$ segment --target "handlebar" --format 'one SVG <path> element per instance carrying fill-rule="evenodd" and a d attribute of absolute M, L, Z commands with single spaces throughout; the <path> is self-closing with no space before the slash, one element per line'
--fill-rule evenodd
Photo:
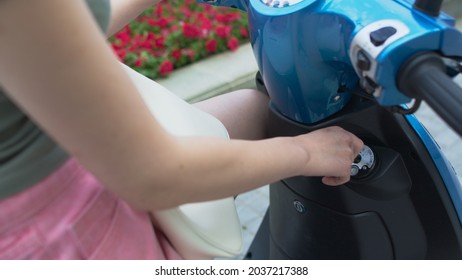
<path fill-rule="evenodd" d="M 408 97 L 425 100 L 431 108 L 455 131 L 462 136 L 462 88 L 457 85 L 446 73 L 446 66 L 440 56 L 435 53 L 426 53 L 410 58 L 400 70 L 397 81 L 398 87 Z"/>

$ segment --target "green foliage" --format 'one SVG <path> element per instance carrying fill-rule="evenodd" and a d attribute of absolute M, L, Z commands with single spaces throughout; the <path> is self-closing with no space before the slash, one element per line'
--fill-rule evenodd
<path fill-rule="evenodd" d="M 171 0 L 163 1 L 156 6 L 145 11 L 110 39 L 111 44 L 115 52 L 121 61 L 146 76 L 153 79 L 162 76 L 166 76 L 175 69 L 220 52 L 236 50 L 239 45 L 248 41 L 248 33 L 247 16 L 243 12 L 233 9 L 200 4 L 192 0 Z"/>

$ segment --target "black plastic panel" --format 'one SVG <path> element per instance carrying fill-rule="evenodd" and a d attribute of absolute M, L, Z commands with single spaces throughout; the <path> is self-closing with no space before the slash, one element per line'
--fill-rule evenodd
<path fill-rule="evenodd" d="M 272 232 L 271 237 L 281 250 L 271 250 L 270 259 L 284 259 L 288 256 L 293 259 L 392 259 L 394 255 L 390 237 L 379 215 L 373 212 L 366 212 L 355 214 L 346 214 L 318 204 L 310 200 L 305 199 L 297 194 L 288 190 L 284 184 L 280 182 L 272 187 L 270 194 L 272 204 L 270 211 Z M 294 201 L 303 205 L 307 211 L 300 213 L 293 206 Z"/>
<path fill-rule="evenodd" d="M 321 124 L 305 125 L 294 122 L 283 117 L 270 106 L 270 136 L 290 136 L 297 135 L 328 126 L 337 125 L 356 134 L 377 153 L 378 165 L 371 176 L 360 180 L 354 180 L 344 186 L 338 187 L 324 186 L 319 178 L 296 177 L 287 179 L 271 186 L 269 226 L 271 234 L 269 258 L 312 259 L 462 259 L 462 235 L 461 226 L 445 187 L 425 147 L 403 116 L 391 113 L 369 101 L 355 97 L 343 111 Z M 300 201 L 307 209 L 306 214 L 297 213 L 293 204 L 294 199 Z"/>

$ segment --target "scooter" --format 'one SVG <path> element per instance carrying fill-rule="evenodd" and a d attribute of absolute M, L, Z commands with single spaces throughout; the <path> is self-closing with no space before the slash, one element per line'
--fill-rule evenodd
<path fill-rule="evenodd" d="M 442 1 L 378 0 L 365 1 L 343 0 L 198 0 L 203 3 L 241 9 L 248 13 L 251 43 L 259 69 L 256 79 L 258 88 L 270 96 L 269 112 L 270 116 L 269 137 L 282 136 L 293 136 L 329 126 L 340 126 L 361 138 L 366 146 L 351 166 L 351 181 L 340 187 L 326 187 L 319 178 L 307 177 L 287 178 L 271 185 L 269 209 L 245 259 L 462 259 L 462 188 L 453 169 L 429 134 L 413 114 L 424 99 L 458 134 L 462 135 L 462 89 L 451 79 L 462 72 L 462 33 L 454 28 L 455 20 L 441 11 Z"/>

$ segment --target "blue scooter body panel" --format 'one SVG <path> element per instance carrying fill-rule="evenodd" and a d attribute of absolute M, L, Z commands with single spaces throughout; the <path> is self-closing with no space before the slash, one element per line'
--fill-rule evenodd
<path fill-rule="evenodd" d="M 360 1 L 348 0 L 326 1 L 304 1 L 285 8 L 277 8 L 269 7 L 259 0 L 250 0 L 248 9 L 250 24 L 251 41 L 256 59 L 265 84 L 275 107 L 284 115 L 290 119 L 307 124 L 319 122 L 342 109 L 349 100 L 351 93 L 359 78 L 350 56 L 350 49 L 353 39 L 362 29 L 370 24 L 385 20 L 400 21 L 408 30 L 407 34 L 386 46 L 375 59 L 378 65 L 372 80 L 382 88 L 374 94 L 378 102 L 384 106 L 403 104 L 412 101 L 397 89 L 396 78 L 400 67 L 406 59 L 417 53 L 427 51 L 440 51 L 449 56 L 462 56 L 462 49 L 453 47 L 462 41 L 462 35 L 452 27 L 453 21 L 446 15 L 442 14 L 438 20 L 413 10 L 408 1 Z"/>
<path fill-rule="evenodd" d="M 450 196 L 459 219 L 462 226 L 462 186 L 452 166 L 443 153 L 438 145 L 422 124 L 418 120 L 414 115 L 408 115 L 406 117 L 409 123 L 413 128 L 424 144 L 433 160 L 445 184 L 447 190 Z"/>
<path fill-rule="evenodd" d="M 286 6 L 271 7 L 276 1 L 264 0 L 266 4 L 261 0 L 218 0 L 210 4 L 239 8 L 248 12 L 251 42 L 258 66 L 273 104 L 280 113 L 292 120 L 306 124 L 316 123 L 338 112 L 348 103 L 352 91 L 360 78 L 357 67 L 352 63 L 350 50 L 354 37 L 368 25 L 383 21 L 395 21 L 400 23 L 407 31 L 379 50 L 377 57 L 369 57 L 377 63 L 377 67 L 369 78 L 381 87 L 373 94 L 381 106 L 389 106 L 407 103 L 412 100 L 399 91 L 396 84 L 396 77 L 403 62 L 414 54 L 426 51 L 436 51 L 448 56 L 462 56 L 462 34 L 454 28 L 455 20 L 442 12 L 437 19 L 412 9 L 413 1 L 405 0 L 382 1 L 326 0 L 305 0 Z"/>

